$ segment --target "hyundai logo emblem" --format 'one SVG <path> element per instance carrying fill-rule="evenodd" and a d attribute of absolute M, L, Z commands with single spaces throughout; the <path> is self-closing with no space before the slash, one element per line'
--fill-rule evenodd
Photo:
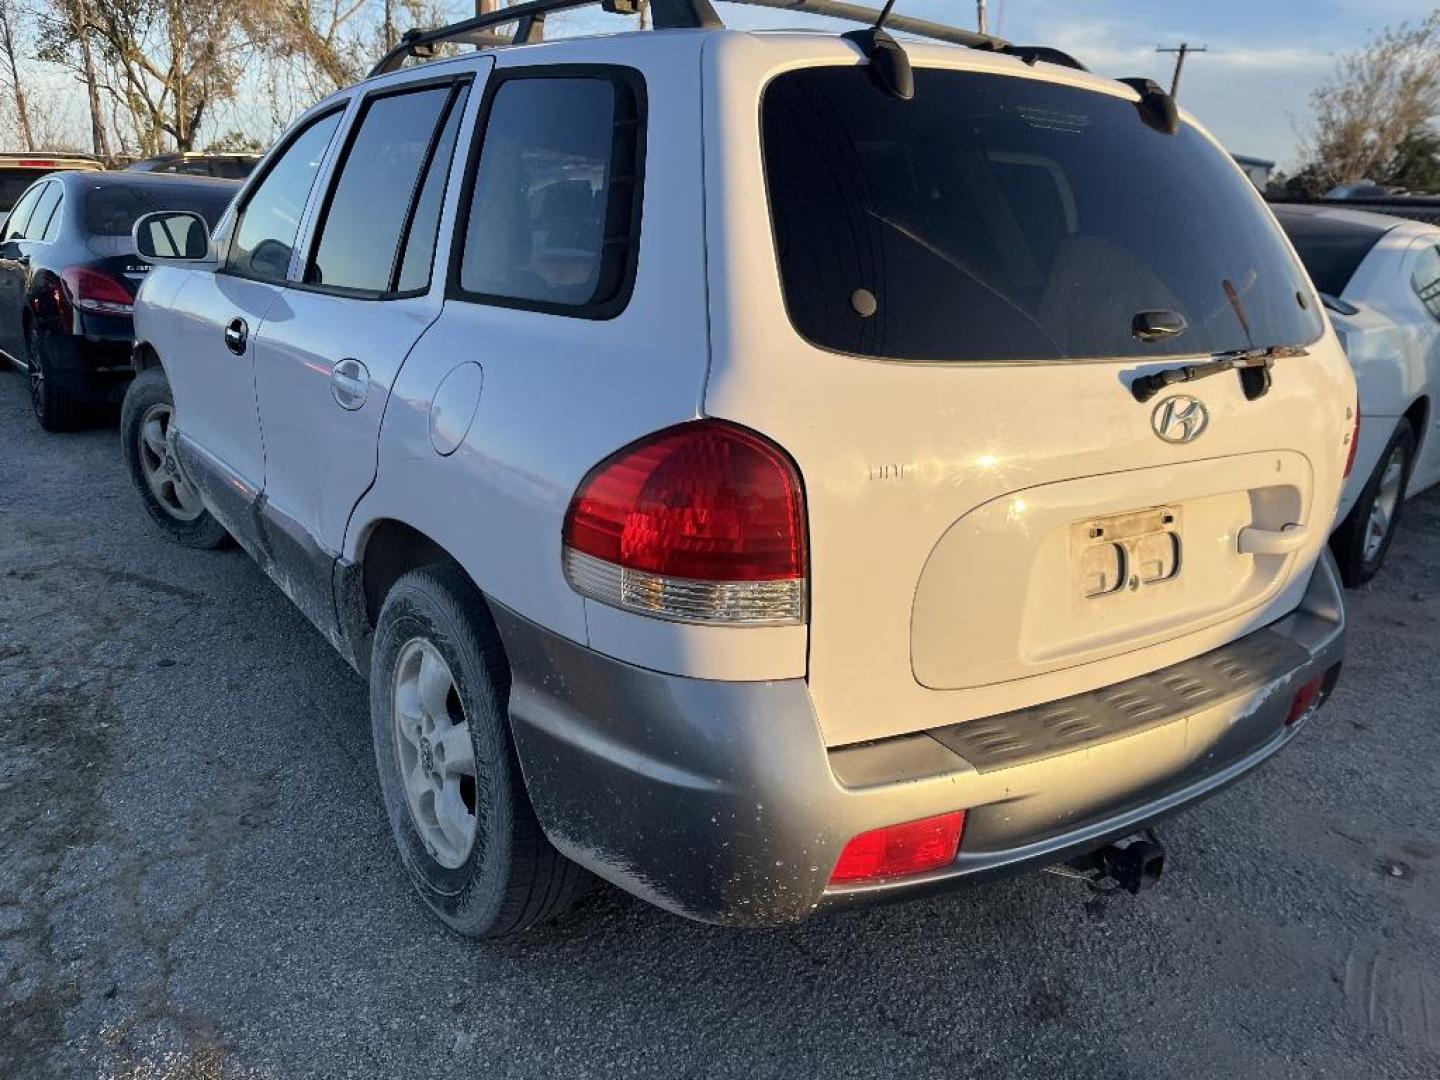
<path fill-rule="evenodd" d="M 1209 418 L 1208 408 L 1201 401 L 1188 395 L 1175 395 L 1159 402 L 1152 413 L 1152 428 L 1157 436 L 1168 443 L 1183 444 L 1193 442 L 1208 428 Z"/>

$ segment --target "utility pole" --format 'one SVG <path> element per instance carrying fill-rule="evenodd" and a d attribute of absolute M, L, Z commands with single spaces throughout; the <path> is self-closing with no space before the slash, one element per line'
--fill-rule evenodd
<path fill-rule="evenodd" d="M 986 0 L 977 0 L 977 27 L 979 32 L 983 34 L 988 33 L 987 5 Z"/>
<path fill-rule="evenodd" d="M 1178 47 L 1157 47 L 1157 53 L 1176 53 L 1176 59 L 1170 94 L 1172 98 L 1177 97 L 1182 73 L 1186 58 L 1191 53 L 1201 53 L 1209 51 L 1207 46 L 1191 46 L 1183 41 Z"/>

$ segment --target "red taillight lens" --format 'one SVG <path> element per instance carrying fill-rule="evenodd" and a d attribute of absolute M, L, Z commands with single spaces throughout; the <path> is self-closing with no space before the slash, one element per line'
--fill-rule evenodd
<path fill-rule="evenodd" d="M 1294 697 L 1285 722 L 1287 726 L 1295 724 L 1314 709 L 1324 687 L 1326 674 L 1322 673 L 1309 680 L 1298 689 Z"/>
<path fill-rule="evenodd" d="M 1350 436 L 1348 452 L 1343 475 L 1346 480 L 1351 476 L 1356 460 L 1361 423 L 1361 410 L 1358 399 L 1354 410 L 1354 420 Z"/>
<path fill-rule="evenodd" d="M 70 267 L 61 272 L 60 277 L 68 292 L 71 303 L 77 308 L 100 313 L 130 315 L 133 311 L 133 296 L 125 284 L 110 275 L 85 267 Z"/>
<path fill-rule="evenodd" d="M 654 434 L 624 449 L 593 470 L 573 497 L 564 526 L 567 572 L 578 591 L 610 603 L 663 616 L 700 621 L 747 622 L 795 621 L 803 617 L 806 552 L 804 499 L 799 476 L 784 452 L 753 432 L 720 421 L 700 420 Z"/>
<path fill-rule="evenodd" d="M 888 827 L 857 835 L 846 845 L 831 876 L 831 884 L 850 883 L 909 875 L 940 868 L 954 862 L 964 826 L 965 811 L 958 811 Z"/>

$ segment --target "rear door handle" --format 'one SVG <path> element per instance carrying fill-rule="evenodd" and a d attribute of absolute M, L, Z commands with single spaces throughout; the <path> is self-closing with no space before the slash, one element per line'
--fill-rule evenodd
<path fill-rule="evenodd" d="M 359 410 L 364 404 L 369 390 L 369 372 L 364 364 L 353 358 L 346 358 L 334 363 L 331 373 L 332 396 L 339 406 L 348 411 Z"/>
<path fill-rule="evenodd" d="M 1306 526 L 1290 523 L 1277 532 L 1248 527 L 1240 529 L 1237 539 L 1237 546 L 1239 553 L 1257 555 L 1288 555 L 1306 546 L 1311 541 L 1311 532 Z"/>
<path fill-rule="evenodd" d="M 248 337 L 248 326 L 242 318 L 236 317 L 224 328 L 224 341 L 227 348 L 236 355 L 243 355 L 245 351 Z"/>

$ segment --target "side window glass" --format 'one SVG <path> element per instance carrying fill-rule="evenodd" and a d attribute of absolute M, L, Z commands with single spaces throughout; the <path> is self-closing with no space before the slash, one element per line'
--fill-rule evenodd
<path fill-rule="evenodd" d="M 27 227 L 36 203 L 48 184 L 30 190 L 15 204 L 7 221 L 3 235 L 0 240 L 7 241 L 25 239 Z"/>
<path fill-rule="evenodd" d="M 1417 295 L 1435 319 L 1440 319 L 1440 245 L 1423 249 L 1412 274 L 1411 284 Z"/>
<path fill-rule="evenodd" d="M 280 282 L 285 279 L 300 225 L 300 220 L 322 159 L 344 111 L 338 110 L 318 119 L 293 139 L 264 177 L 240 211 L 227 263 L 228 268 L 240 274 L 265 280 Z"/>
<path fill-rule="evenodd" d="M 624 78 L 588 77 L 522 77 L 504 81 L 493 97 L 486 124 L 469 213 L 459 277 L 462 290 L 479 298 L 545 308 L 591 309 L 578 314 L 609 315 L 623 299 L 634 257 L 642 133 L 636 92 Z"/>
<path fill-rule="evenodd" d="M 37 202 L 27 230 L 30 240 L 52 241 L 58 229 L 58 217 L 57 210 L 62 200 L 63 189 L 60 183 L 50 183 Z"/>
<path fill-rule="evenodd" d="M 451 95 L 450 85 L 383 96 L 367 102 L 334 184 L 304 281 L 310 284 L 376 293 L 388 291 L 400 240 L 441 116 Z"/>
<path fill-rule="evenodd" d="M 468 87 L 457 94 L 433 151 L 415 207 L 404 245 L 395 290 L 402 292 L 425 289 L 429 284 L 438 231 L 439 219 L 459 128 L 468 94 Z"/>

